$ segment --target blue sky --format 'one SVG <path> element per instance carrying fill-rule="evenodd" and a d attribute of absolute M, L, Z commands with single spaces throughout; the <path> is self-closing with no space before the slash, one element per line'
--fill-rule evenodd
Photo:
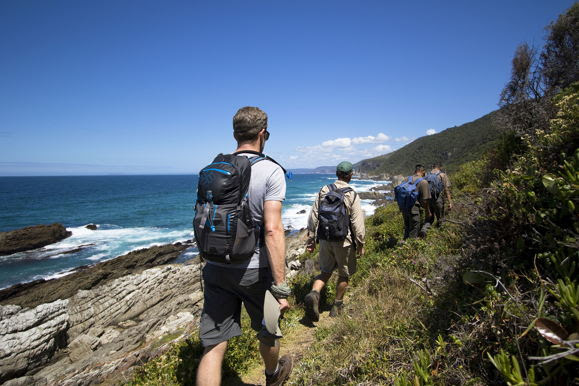
<path fill-rule="evenodd" d="M 7 0 L 0 2 L 0 175 L 39 175 L 196 173 L 218 153 L 235 150 L 230 120 L 239 106 L 256 105 L 268 112 L 271 136 L 265 151 L 287 167 L 310 167 L 335 164 L 344 159 L 356 161 L 399 148 L 413 139 L 473 120 L 497 108 L 498 94 L 510 76 L 510 62 L 516 46 L 525 41 L 539 48 L 544 43 L 545 26 L 574 3 L 570 0 L 454 1 L 291 1 L 249 1 Z"/>

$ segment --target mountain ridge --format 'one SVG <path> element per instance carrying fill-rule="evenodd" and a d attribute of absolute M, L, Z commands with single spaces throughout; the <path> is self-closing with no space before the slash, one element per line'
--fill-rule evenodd
<path fill-rule="evenodd" d="M 440 162 L 447 171 L 456 171 L 460 165 L 466 162 L 478 159 L 486 151 L 490 149 L 499 138 L 501 133 L 494 121 L 498 110 L 487 114 L 479 118 L 461 125 L 448 128 L 436 134 L 421 137 L 406 145 L 401 148 L 389 153 L 357 162 L 354 166 L 355 170 L 362 175 L 386 175 L 390 176 L 402 174 L 404 175 L 412 172 L 416 164 L 422 164 L 429 168 L 432 163 Z"/>

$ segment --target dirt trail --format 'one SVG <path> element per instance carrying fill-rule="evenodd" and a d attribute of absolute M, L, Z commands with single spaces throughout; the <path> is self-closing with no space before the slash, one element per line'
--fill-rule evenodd
<path fill-rule="evenodd" d="M 280 356 L 290 354 L 293 358 L 295 368 L 315 339 L 314 335 L 317 327 L 326 326 L 333 323 L 334 319 L 329 317 L 329 311 L 324 309 L 320 316 L 320 321 L 313 326 L 307 326 L 308 322 L 303 319 L 305 323 L 298 323 L 285 331 L 284 337 L 281 341 L 281 349 Z M 261 361 L 241 376 L 241 383 L 223 383 L 230 385 L 265 385 L 265 380 L 263 363 Z"/>

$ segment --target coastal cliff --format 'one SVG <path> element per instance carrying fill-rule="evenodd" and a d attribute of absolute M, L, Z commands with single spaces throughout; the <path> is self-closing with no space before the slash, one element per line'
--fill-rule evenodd
<path fill-rule="evenodd" d="M 197 258 L 181 264 L 174 263 L 193 243 L 176 243 L 138 250 L 93 266 L 80 268 L 77 272 L 58 279 L 20 284 L 0 291 L 0 381 L 8 385 L 43 385 L 48 384 L 83 385 L 107 382 L 115 383 L 128 379 L 135 366 L 141 365 L 164 352 L 175 342 L 196 333 L 203 297 L 200 279 L 200 264 Z M 288 275 L 294 274 L 300 265 L 296 258 L 304 252 L 305 232 L 301 231 L 287 238 Z"/>
<path fill-rule="evenodd" d="M 79 271 L 63 278 L 19 285 L 0 291 L 0 380 L 8 385 L 27 384 L 67 384 L 74 385 L 100 383 L 106 379 L 123 377 L 124 371 L 153 357 L 171 340 L 188 333 L 195 328 L 202 300 L 199 277 L 200 268 L 197 260 L 184 264 L 171 264 L 190 244 L 175 244 L 139 250 Z"/>

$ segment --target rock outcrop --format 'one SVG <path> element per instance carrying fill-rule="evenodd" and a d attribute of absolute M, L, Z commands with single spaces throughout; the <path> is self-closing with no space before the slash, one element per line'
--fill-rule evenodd
<path fill-rule="evenodd" d="M 379 192 L 371 191 L 369 192 L 359 192 L 358 194 L 361 200 L 362 199 L 374 199 L 372 200 L 384 199 L 385 195 L 386 194 Z"/>
<path fill-rule="evenodd" d="M 381 185 L 370 188 L 370 191 L 390 191 L 392 188 L 392 184 L 384 184 L 386 185 Z"/>
<path fill-rule="evenodd" d="M 68 300 L 61 300 L 40 305 L 32 309 L 24 309 L 17 305 L 0 306 L 0 382 L 22 375 L 47 363 L 56 351 L 66 345 L 66 331 L 69 325 L 69 316 L 67 312 Z"/>
<path fill-rule="evenodd" d="M 203 296 L 200 280 L 200 264 L 197 258 L 182 264 L 171 264 L 190 244 L 177 243 L 135 251 L 112 260 L 87 267 L 75 273 L 58 279 L 13 287 L 0 292 L 3 298 L 0 308 L 0 381 L 8 385 L 78 385 L 122 383 L 131 378 L 133 369 L 169 349 L 174 341 L 184 339 L 197 331 Z M 288 238 L 288 260 L 295 260 L 303 250 L 307 233 L 301 230 L 295 237 Z M 289 270 L 295 272 L 300 266 L 299 262 L 290 263 Z"/>
<path fill-rule="evenodd" d="M 121 377 L 124 371 L 156 354 L 161 344 L 161 338 L 169 334 L 182 335 L 195 328 L 202 298 L 200 287 L 198 263 L 183 265 L 165 265 L 115 279 L 88 290 L 80 290 L 68 299 L 39 305 L 33 308 L 24 308 L 14 305 L 0 306 L 0 382 L 23 375 L 24 379 L 14 378 L 12 383 L 39 384 L 84 384 L 99 383 L 107 379 Z"/>
<path fill-rule="evenodd" d="M 0 232 L 0 255 L 9 255 L 14 253 L 21 252 L 38 248 L 57 242 L 72 235 L 72 232 L 68 231 L 62 224 L 55 223 L 50 225 L 37 225 L 7 232 Z"/>
<path fill-rule="evenodd" d="M 79 290 L 88 290 L 96 286 L 132 273 L 139 272 L 145 269 L 168 263 L 177 258 L 190 245 L 177 243 L 137 250 L 111 260 L 96 264 L 92 266 L 79 267 L 77 272 L 56 280 L 38 280 L 33 282 L 16 285 L 0 291 L 0 304 L 15 304 L 24 307 L 34 307 L 40 304 L 52 302 L 58 299 L 66 299 L 72 297 Z"/>

